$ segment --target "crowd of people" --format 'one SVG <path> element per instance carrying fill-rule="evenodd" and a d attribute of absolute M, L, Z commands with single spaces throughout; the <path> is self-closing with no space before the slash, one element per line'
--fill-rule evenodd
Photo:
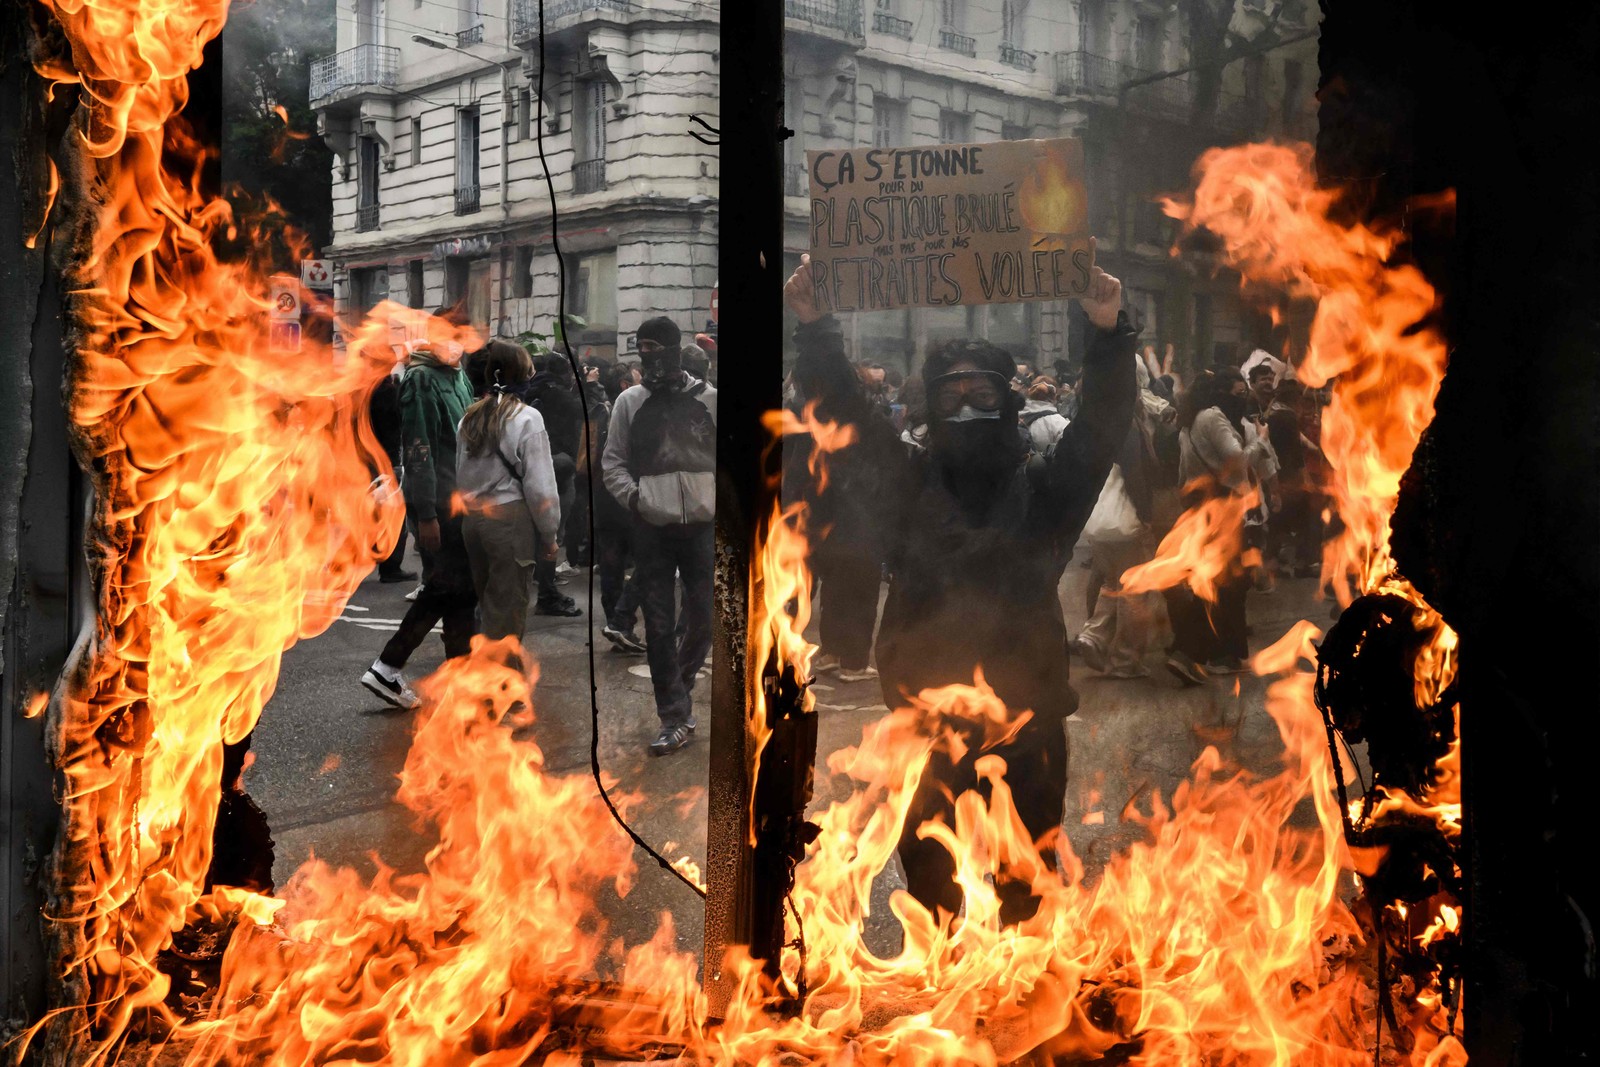
<path fill-rule="evenodd" d="M 846 356 L 839 323 L 810 304 L 806 263 L 785 288 L 800 356 L 786 386 L 786 404 L 853 427 L 854 445 L 829 457 L 825 489 L 810 476 L 807 440 L 786 442 L 786 490 L 807 503 L 820 645 L 814 670 L 847 683 L 878 680 L 887 702 L 982 671 L 1008 704 L 1033 710 L 1042 727 L 1015 738 L 1042 798 L 1057 796 L 1066 765 L 1049 729 L 1077 705 L 1067 678 L 1069 655 L 1108 678 L 1146 678 L 1150 653 L 1165 636 L 1164 667 L 1185 686 L 1242 670 L 1248 655 L 1247 591 L 1317 570 L 1322 540 L 1316 396 L 1267 352 L 1179 380 L 1170 346 L 1162 359 L 1138 340 L 1120 307 L 1120 284 L 1097 268 L 1084 306 L 1093 334 L 1080 370 L 1059 362 L 1049 374 L 981 339 L 936 343 L 915 375 Z M 637 327 L 638 362 L 585 361 L 576 376 L 566 357 L 497 338 L 468 353 L 446 340 L 416 342 L 372 397 L 373 428 L 400 477 L 409 521 L 392 556 L 378 567 L 382 582 L 418 581 L 404 566 L 407 537 L 414 538 L 423 569 L 404 619 L 360 680 L 393 706 L 417 705 L 403 669 L 428 632 L 441 625 L 446 656 L 465 655 L 473 635 L 521 637 L 528 613 L 573 618 L 585 613 L 561 587 L 579 567 L 597 567 L 604 637 L 619 654 L 646 657 L 659 721 L 651 754 L 681 750 L 697 727 L 691 692 L 711 649 L 716 452 L 715 342 L 702 334 L 689 344 L 671 319 L 656 316 Z M 1123 575 L 1149 560 L 1182 511 L 1228 496 L 1245 512 L 1245 536 L 1208 602 L 1181 585 L 1158 594 L 1124 590 Z M 1078 545 L 1088 574 L 1083 626 L 1068 635 L 1057 589 Z M 949 891 L 939 851 L 910 840 L 918 895 L 935 902 Z M 934 779 L 961 782 L 973 772 L 951 763 Z M 1030 812 L 1045 822 L 1059 804 L 1043 798 Z M 934 815 L 942 801 L 931 793 L 918 802 Z"/>
<path fill-rule="evenodd" d="M 620 654 L 647 656 L 661 726 L 648 751 L 659 756 L 683 748 L 696 726 L 689 694 L 710 650 L 716 407 L 713 340 L 702 334 L 686 345 L 679 328 L 668 318 L 656 316 L 637 328 L 638 364 L 595 360 L 581 364 L 581 383 L 564 356 L 496 338 L 471 353 L 443 335 L 408 345 L 393 374 L 375 388 L 370 408 L 374 432 L 399 477 L 408 520 L 394 553 L 378 567 L 381 582 L 419 582 L 403 619 L 360 680 L 369 691 L 394 707 L 413 708 L 420 703 L 403 670 L 428 633 L 440 626 L 447 659 L 466 655 L 474 635 L 522 638 L 530 605 L 536 614 L 572 618 L 585 613 L 560 587 L 579 566 L 597 567 L 605 618 L 602 634 Z M 404 569 L 407 536 L 415 536 L 422 574 Z M 435 321 L 450 323 L 453 310 L 440 308 Z M 594 539 L 589 537 L 591 479 Z"/>

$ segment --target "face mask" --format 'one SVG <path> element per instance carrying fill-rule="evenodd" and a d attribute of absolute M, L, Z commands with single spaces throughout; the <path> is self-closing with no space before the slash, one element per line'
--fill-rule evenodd
<path fill-rule="evenodd" d="M 991 411 L 980 410 L 969 405 L 963 405 L 956 414 L 946 417 L 943 421 L 950 423 L 962 423 L 980 420 L 997 420 L 1001 417 L 999 410 Z"/>
<path fill-rule="evenodd" d="M 647 353 L 641 353 L 641 367 L 644 384 L 654 390 L 679 384 L 682 376 L 681 350 L 676 348 L 658 350 Z"/>

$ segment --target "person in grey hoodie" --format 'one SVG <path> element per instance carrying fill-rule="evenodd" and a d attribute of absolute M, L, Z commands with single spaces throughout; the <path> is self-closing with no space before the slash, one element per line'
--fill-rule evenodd
<path fill-rule="evenodd" d="M 716 389 L 683 370 L 680 329 L 669 318 L 657 317 L 644 322 L 636 332 L 644 381 L 620 394 L 613 407 L 602 461 L 603 485 L 632 517 L 638 593 L 645 622 L 647 653 L 660 728 L 648 751 L 657 757 L 683 748 L 697 725 L 692 713 L 692 686 L 711 646 L 716 440 Z M 684 590 L 680 625 L 674 579 L 681 576 Z"/>
<path fill-rule="evenodd" d="M 529 604 L 530 583 L 539 554 L 552 561 L 560 550 L 561 505 L 549 438 L 540 412 L 519 400 L 514 391 L 533 377 L 533 362 L 526 350 L 510 341 L 491 340 L 485 365 L 486 395 L 468 408 L 457 432 L 457 487 L 464 514 L 463 534 L 473 582 L 479 601 L 479 631 L 491 639 L 523 635 Z"/>

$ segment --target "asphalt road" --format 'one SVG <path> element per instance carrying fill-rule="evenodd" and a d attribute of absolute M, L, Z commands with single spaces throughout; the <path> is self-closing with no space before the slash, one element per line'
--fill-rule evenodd
<path fill-rule="evenodd" d="M 409 584 L 380 584 L 374 574 L 327 633 L 294 647 L 284 658 L 280 684 L 258 727 L 245 786 L 268 814 L 277 846 L 275 879 L 280 887 L 309 856 L 372 874 L 372 853 L 402 872 L 420 870 L 434 836 L 392 799 L 411 739 L 412 715 L 390 709 L 363 689 L 358 680 L 404 612 Z M 1075 849 L 1093 874 L 1113 851 L 1140 837 L 1139 828 L 1116 817 L 1129 799 L 1147 807 L 1152 790 L 1169 799 L 1207 743 L 1244 764 L 1271 771 L 1282 749 L 1275 726 L 1263 709 L 1264 681 L 1245 675 L 1193 689 L 1183 689 L 1161 668 L 1160 641 L 1152 642 L 1149 679 L 1108 680 L 1074 663 L 1074 681 L 1083 703 L 1068 724 L 1073 756 L 1065 822 Z M 687 749 L 661 759 L 645 753 L 656 726 L 648 678 L 629 673 L 645 660 L 613 653 L 595 626 L 601 762 L 622 788 L 642 797 L 629 813 L 636 830 L 670 855 L 704 863 L 709 682 L 702 681 L 694 693 L 701 731 Z M 588 776 L 590 732 L 586 616 L 572 620 L 530 616 L 524 643 L 541 662 L 533 734 L 552 774 Z M 681 948 L 700 951 L 704 909 L 698 898 L 642 855 L 636 885 L 627 899 L 604 902 L 614 933 L 632 945 L 653 934 L 661 911 L 674 913 Z M 839 789 L 824 773 L 826 753 L 860 740 L 862 727 L 884 711 L 876 681 L 848 684 L 832 679 L 819 692 L 819 805 Z M 1252 648 L 1267 645 L 1302 616 L 1325 625 L 1329 606 L 1315 599 L 1315 581 L 1285 581 L 1274 595 L 1251 594 Z M 900 879 L 891 867 L 876 886 L 874 941 L 891 950 L 898 936 L 885 900 Z M 1075 563 L 1068 566 L 1060 591 L 1069 629 L 1082 625 L 1087 571 Z M 418 651 L 406 673 L 414 679 L 436 668 L 443 654 L 436 634 Z M 565 589 L 584 604 L 588 571 L 579 571 Z"/>

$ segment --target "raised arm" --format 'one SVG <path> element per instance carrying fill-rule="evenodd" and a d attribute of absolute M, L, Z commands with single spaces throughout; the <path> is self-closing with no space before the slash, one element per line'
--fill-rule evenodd
<path fill-rule="evenodd" d="M 818 417 L 825 421 L 859 423 L 869 415 L 871 407 L 859 377 L 845 353 L 840 323 L 833 316 L 822 312 L 815 303 L 810 255 L 802 255 L 800 266 L 785 284 L 784 301 L 801 322 L 794 333 L 799 355 L 794 371 L 796 382 L 807 402 L 816 402 Z"/>
<path fill-rule="evenodd" d="M 1079 411 L 1047 460 L 1046 481 L 1061 537 L 1077 539 L 1103 487 L 1111 465 L 1128 432 L 1133 416 L 1137 389 L 1134 363 L 1137 335 L 1121 310 L 1121 282 L 1095 265 L 1087 293 L 1079 300 L 1091 324 L 1091 337 L 1081 380 Z"/>

